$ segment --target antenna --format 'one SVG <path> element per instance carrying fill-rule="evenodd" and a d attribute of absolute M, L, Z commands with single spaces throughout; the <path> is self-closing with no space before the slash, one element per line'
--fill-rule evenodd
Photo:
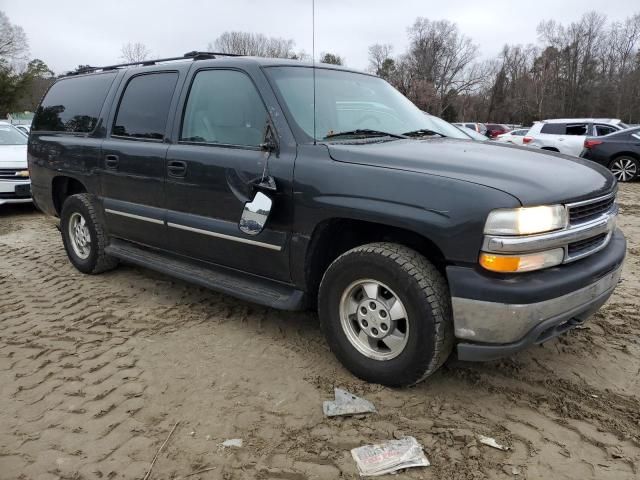
<path fill-rule="evenodd" d="M 313 135 L 314 145 L 316 145 L 316 140 L 317 136 L 316 131 L 316 76 L 315 53 L 315 0 L 312 0 L 312 61 L 313 83 Z"/>

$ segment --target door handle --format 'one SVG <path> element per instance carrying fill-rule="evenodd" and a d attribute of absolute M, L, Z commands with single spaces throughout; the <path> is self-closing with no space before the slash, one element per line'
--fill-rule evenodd
<path fill-rule="evenodd" d="M 119 164 L 119 156 L 110 154 L 105 156 L 105 164 L 106 168 L 111 169 L 117 169 Z"/>
<path fill-rule="evenodd" d="M 178 177 L 178 178 L 186 176 L 187 166 L 186 162 L 182 161 L 169 161 L 167 165 L 167 171 L 169 176 L 174 177 Z"/>

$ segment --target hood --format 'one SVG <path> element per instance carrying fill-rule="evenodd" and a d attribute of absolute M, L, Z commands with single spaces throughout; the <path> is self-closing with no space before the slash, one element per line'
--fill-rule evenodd
<path fill-rule="evenodd" d="M 378 143 L 340 144 L 336 143 L 327 145 L 332 158 L 337 161 L 382 167 L 440 176 L 471 182 L 500 190 L 515 196 L 524 205 L 534 205 L 575 201 L 591 198 L 609 193 L 615 186 L 615 179 L 606 168 L 586 160 L 531 148 L 491 142 L 479 142 L 444 138 L 423 140 L 401 140 Z"/>
<path fill-rule="evenodd" d="M 27 145 L 0 145 L 0 168 L 27 168 Z"/>

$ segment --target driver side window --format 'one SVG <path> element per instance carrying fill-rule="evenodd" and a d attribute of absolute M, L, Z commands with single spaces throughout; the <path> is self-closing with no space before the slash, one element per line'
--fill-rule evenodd
<path fill-rule="evenodd" d="M 184 112 L 180 141 L 187 142 L 257 147 L 263 142 L 268 115 L 259 93 L 250 78 L 244 73 L 233 70 L 205 70 L 197 73 L 193 81 Z"/>

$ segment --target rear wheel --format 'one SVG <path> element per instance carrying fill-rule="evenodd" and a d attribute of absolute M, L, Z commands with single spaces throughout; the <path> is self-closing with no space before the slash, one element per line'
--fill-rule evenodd
<path fill-rule="evenodd" d="M 103 223 L 98 213 L 95 197 L 89 194 L 84 193 L 70 196 L 64 202 L 61 214 L 61 228 L 64 246 L 71 263 L 80 271 L 84 273 L 98 273 L 115 268 L 118 263 L 117 259 L 109 256 L 104 252 L 107 244 L 107 237 Z"/>
<path fill-rule="evenodd" d="M 638 160 L 629 156 L 620 156 L 612 161 L 609 167 L 610 170 L 619 182 L 627 182 L 635 179 L 638 175 L 639 167 Z"/>
<path fill-rule="evenodd" d="M 335 260 L 326 271 L 320 286 L 319 299 L 319 313 L 322 329 L 332 350 L 345 367 L 358 377 L 368 381 L 394 387 L 415 384 L 433 373 L 445 362 L 453 347 L 453 329 L 449 294 L 446 280 L 427 259 L 415 251 L 401 245 L 389 243 L 374 243 L 352 249 Z"/>

